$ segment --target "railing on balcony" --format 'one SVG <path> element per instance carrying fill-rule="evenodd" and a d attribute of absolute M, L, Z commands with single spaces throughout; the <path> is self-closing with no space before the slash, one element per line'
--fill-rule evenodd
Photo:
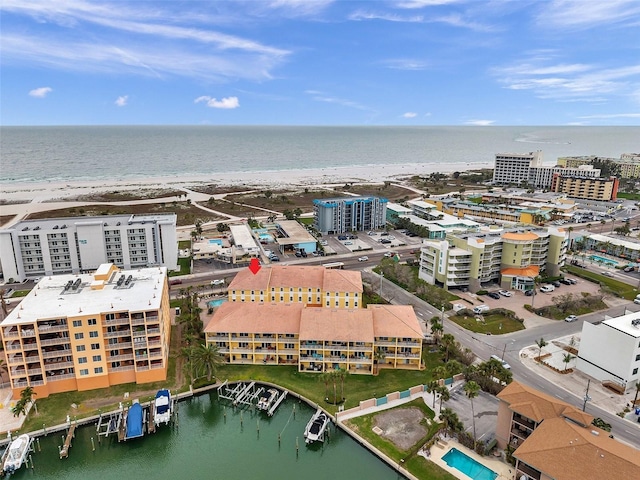
<path fill-rule="evenodd" d="M 44 381 L 42 380 L 37 380 L 35 381 L 30 381 L 30 386 L 39 386 L 44 385 Z"/>
<path fill-rule="evenodd" d="M 64 331 L 68 331 L 68 325 L 64 324 L 60 324 L 62 325 L 42 325 L 38 326 L 38 332 L 41 333 L 52 333 Z"/>
<path fill-rule="evenodd" d="M 140 325 L 145 323 L 145 319 L 143 318 L 132 318 L 131 321 L 131 325 Z"/>
<path fill-rule="evenodd" d="M 108 350 L 132 348 L 132 342 L 118 342 L 120 343 L 116 343 L 108 344 L 106 348 Z"/>
<path fill-rule="evenodd" d="M 110 319 L 104 321 L 104 324 L 108 326 L 113 326 L 118 325 L 129 324 L 129 319 L 127 316 L 126 318 L 122 318 Z"/>
<path fill-rule="evenodd" d="M 107 370 L 111 373 L 112 372 L 118 372 L 134 370 L 136 366 L 132 365 L 128 365 L 126 366 L 116 367 L 110 368 Z"/>
<path fill-rule="evenodd" d="M 8 358 L 8 363 L 11 364 L 20 363 L 24 363 L 24 357 L 21 355 L 9 355 Z"/>
<path fill-rule="evenodd" d="M 540 480 L 541 476 L 541 473 L 528 465 L 522 462 L 518 461 L 516 469 L 516 478 L 521 478 L 524 474 L 528 478 L 534 480 Z"/>
<path fill-rule="evenodd" d="M 149 328 L 147 331 L 147 333 L 148 335 L 153 334 L 158 334 L 160 333 L 160 329 L 158 328 Z"/>
<path fill-rule="evenodd" d="M 61 350 L 56 350 L 45 352 L 42 353 L 42 358 L 53 358 L 68 355 L 72 353 L 71 349 L 63 349 Z"/>
<path fill-rule="evenodd" d="M 36 333 L 34 329 L 22 329 L 20 333 L 22 338 L 30 337 L 34 337 L 36 334 Z"/>
<path fill-rule="evenodd" d="M 58 338 L 49 339 L 45 340 L 41 340 L 40 343 L 41 346 L 47 346 L 60 344 L 69 343 L 71 340 L 67 337 L 60 337 Z"/>
<path fill-rule="evenodd" d="M 63 362 L 57 362 L 53 363 L 45 364 L 45 370 L 58 370 L 64 368 L 71 367 L 75 366 L 73 361 L 65 361 Z"/>
<path fill-rule="evenodd" d="M 209 335 L 205 338 L 207 338 L 207 340 L 216 341 L 226 341 L 230 338 L 229 337 L 228 335 Z"/>
<path fill-rule="evenodd" d="M 107 361 L 109 362 L 114 361 L 122 361 L 133 360 L 134 356 L 133 353 L 128 353 L 130 354 L 125 354 L 107 357 Z"/>
<path fill-rule="evenodd" d="M 47 382 L 58 381 L 68 379 L 75 378 L 75 374 L 73 373 L 67 373 L 65 374 L 54 374 L 47 376 Z"/>
<path fill-rule="evenodd" d="M 28 382 L 24 381 L 13 382 L 14 388 L 22 388 L 27 387 L 27 383 Z"/>
<path fill-rule="evenodd" d="M 535 422 L 532 421 L 521 416 L 517 414 L 514 414 L 512 418 L 513 422 L 526 427 L 532 431 L 535 427 Z"/>
<path fill-rule="evenodd" d="M 32 343 L 27 343 L 23 344 L 23 349 L 24 351 L 37 350 L 39 349 L 37 342 L 30 342 Z"/>
<path fill-rule="evenodd" d="M 123 336 L 131 336 L 131 330 L 129 329 L 125 329 L 123 330 L 111 332 L 106 332 L 104 335 L 105 338 L 109 338 Z"/>
<path fill-rule="evenodd" d="M 5 339 L 12 338 L 17 338 L 19 337 L 18 332 L 17 330 L 13 330 L 8 328 L 3 331 L 3 336 Z"/>
<path fill-rule="evenodd" d="M 155 352 L 150 352 L 149 355 L 150 358 L 162 358 L 163 354 L 162 351 L 153 351 Z"/>
<path fill-rule="evenodd" d="M 42 369 L 40 368 L 36 368 L 32 369 L 28 369 L 27 372 L 28 375 L 38 375 L 42 374 Z"/>

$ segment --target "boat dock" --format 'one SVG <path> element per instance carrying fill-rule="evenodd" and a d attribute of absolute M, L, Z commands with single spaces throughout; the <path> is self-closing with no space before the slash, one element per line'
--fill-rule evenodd
<path fill-rule="evenodd" d="M 147 433 L 155 433 L 156 429 L 155 418 L 154 419 L 155 411 L 155 400 L 152 400 L 149 404 L 148 412 L 148 417 L 149 419 L 147 425 Z"/>
<path fill-rule="evenodd" d="M 76 423 L 70 425 L 70 427 L 63 445 L 59 452 L 60 458 L 68 458 L 69 450 L 72 445 L 72 441 L 74 437 L 76 427 Z"/>
<path fill-rule="evenodd" d="M 289 391 L 285 390 L 280 394 L 278 398 L 267 412 L 269 416 L 273 416 L 275 412 L 278 407 L 284 400 L 287 396 Z"/>
<path fill-rule="evenodd" d="M 118 428 L 122 421 L 124 410 L 121 405 L 118 411 L 107 414 L 100 414 L 97 425 L 96 430 L 96 435 L 107 437 L 112 434 L 118 432 Z"/>

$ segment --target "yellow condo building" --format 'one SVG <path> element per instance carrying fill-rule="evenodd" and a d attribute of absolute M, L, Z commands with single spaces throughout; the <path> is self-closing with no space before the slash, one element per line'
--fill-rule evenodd
<path fill-rule="evenodd" d="M 296 266 L 274 266 L 270 268 L 263 268 L 255 275 L 247 269 L 239 272 L 229 286 L 229 301 L 216 310 L 205 329 L 206 343 L 216 345 L 228 363 L 237 364 L 297 365 L 300 372 L 321 372 L 343 368 L 351 373 L 374 374 L 378 367 L 420 369 L 423 333 L 411 306 L 372 305 L 362 309 L 362 282 L 360 273 L 356 271 L 326 269 L 322 267 Z"/>
<path fill-rule="evenodd" d="M 45 276 L 0 325 L 0 334 L 6 354 L 6 361 L 14 398 L 19 397 L 21 390 L 28 386 L 32 387 L 39 399 L 58 392 L 101 388 L 129 382 L 143 383 L 165 380 L 169 353 L 170 329 L 170 311 L 166 267 L 159 267 L 122 271 L 112 264 L 103 264 L 93 274 Z"/>

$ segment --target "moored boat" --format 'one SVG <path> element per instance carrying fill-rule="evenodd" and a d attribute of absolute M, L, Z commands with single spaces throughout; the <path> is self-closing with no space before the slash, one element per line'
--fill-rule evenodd
<path fill-rule="evenodd" d="M 135 401 L 128 410 L 127 414 L 126 423 L 126 430 L 124 440 L 127 440 L 143 436 L 143 422 L 144 414 L 143 409 L 139 402 Z"/>
<path fill-rule="evenodd" d="M 308 444 L 317 441 L 324 441 L 324 434 L 326 429 L 329 422 L 329 418 L 327 414 L 319 408 L 314 415 L 310 419 L 305 429 L 304 434 L 305 442 Z"/>
<path fill-rule="evenodd" d="M 271 388 L 261 393 L 257 405 L 258 410 L 268 411 L 271 407 L 277 398 L 279 393 L 277 389 Z"/>
<path fill-rule="evenodd" d="M 31 450 L 32 440 L 28 434 L 22 434 L 11 442 L 7 450 L 5 459 L 3 463 L 3 473 L 12 473 L 21 468 L 21 467 L 26 460 L 30 450 Z"/>
<path fill-rule="evenodd" d="M 158 391 L 155 398 L 154 407 L 154 422 L 156 426 L 163 424 L 168 424 L 171 420 L 172 413 L 171 408 L 171 395 L 169 389 L 163 389 Z"/>

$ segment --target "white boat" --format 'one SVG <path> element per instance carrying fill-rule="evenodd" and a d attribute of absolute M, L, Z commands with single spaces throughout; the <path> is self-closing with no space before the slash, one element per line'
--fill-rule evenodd
<path fill-rule="evenodd" d="M 257 405 L 258 410 L 268 411 L 278 397 L 279 392 L 276 388 L 271 388 L 261 393 Z"/>
<path fill-rule="evenodd" d="M 32 440 L 28 434 L 21 435 L 11 442 L 6 453 L 6 457 L 3 464 L 3 471 L 6 473 L 12 473 L 21 468 L 21 467 L 26 460 L 31 448 Z"/>
<path fill-rule="evenodd" d="M 326 429 L 329 422 L 329 418 L 327 414 L 320 409 L 319 408 L 313 416 L 312 416 L 305 429 L 304 434 L 305 442 L 308 444 L 317 441 L 324 441 L 324 433 Z"/>
<path fill-rule="evenodd" d="M 169 424 L 171 417 L 171 396 L 169 390 L 163 389 L 158 391 L 155 398 L 154 409 L 154 422 L 156 426 L 163 424 Z"/>

